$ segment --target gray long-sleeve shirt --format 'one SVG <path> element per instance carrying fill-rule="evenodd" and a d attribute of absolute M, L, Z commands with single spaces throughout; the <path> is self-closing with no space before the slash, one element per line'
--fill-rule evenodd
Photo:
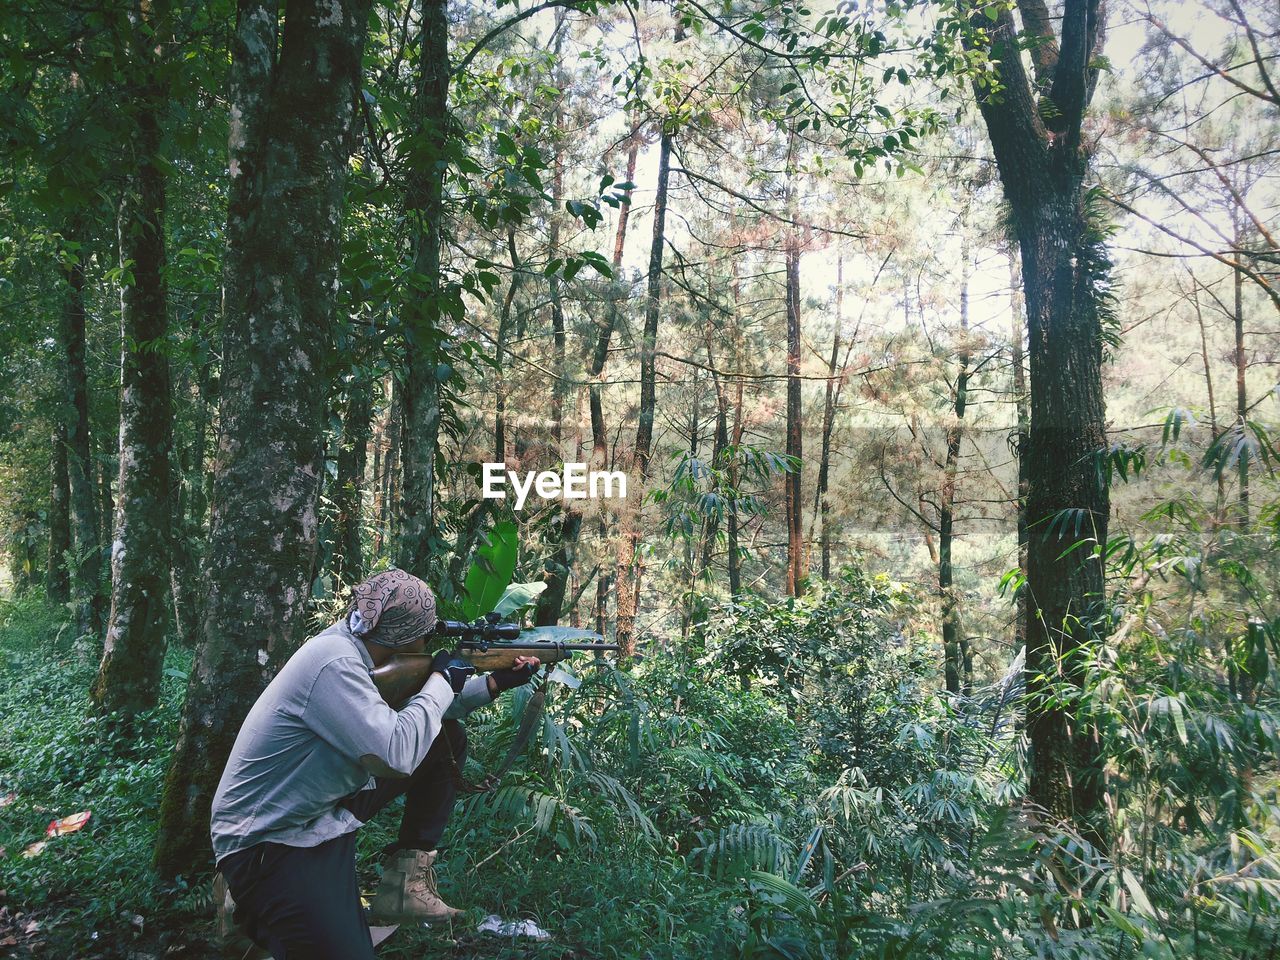
<path fill-rule="evenodd" d="M 421 763 L 446 717 L 459 717 L 490 701 L 486 679 L 474 676 L 456 697 L 446 680 L 437 673 L 398 711 L 385 704 L 371 679 L 372 657 L 343 621 L 308 640 L 286 664 L 255 703 L 241 727 L 216 792 L 212 805 L 211 836 L 216 859 L 265 841 L 303 847 L 314 846 L 357 829 L 361 822 L 337 801 L 360 790 L 374 787 L 373 775 L 408 776 Z"/>

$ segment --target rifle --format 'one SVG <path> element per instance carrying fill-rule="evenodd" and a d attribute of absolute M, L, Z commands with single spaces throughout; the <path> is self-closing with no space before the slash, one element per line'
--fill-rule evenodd
<path fill-rule="evenodd" d="M 576 651 L 591 651 L 600 654 L 619 651 L 618 645 L 592 641 L 601 639 L 598 634 L 584 629 L 555 627 L 521 628 L 518 624 L 501 622 L 500 614 L 491 613 L 472 622 L 439 620 L 431 638 L 458 638 L 454 653 L 483 672 L 514 666 L 517 656 L 537 657 L 542 665 L 568 660 Z M 421 689 L 429 677 L 433 652 L 395 654 L 385 663 L 372 671 L 372 678 L 383 699 L 391 706 L 398 707 Z"/>

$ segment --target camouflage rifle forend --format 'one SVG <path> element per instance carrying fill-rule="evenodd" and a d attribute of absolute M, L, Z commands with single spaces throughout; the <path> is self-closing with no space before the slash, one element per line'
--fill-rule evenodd
<path fill-rule="evenodd" d="M 456 638 L 455 653 L 482 673 L 514 666 L 518 656 L 537 657 L 541 664 L 550 664 L 569 659 L 575 651 L 616 652 L 619 646 L 600 642 L 599 634 L 583 629 L 559 627 L 540 627 L 523 629 L 517 624 L 501 622 L 499 615 L 491 613 L 471 623 L 439 620 L 428 644 L 428 651 L 419 654 L 399 653 L 372 671 L 372 678 L 383 699 L 393 707 L 398 707 L 419 691 L 428 679 L 433 655 L 431 638 Z"/>

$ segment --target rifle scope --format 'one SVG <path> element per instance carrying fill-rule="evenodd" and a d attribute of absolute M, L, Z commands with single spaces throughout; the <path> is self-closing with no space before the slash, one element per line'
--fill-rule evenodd
<path fill-rule="evenodd" d="M 434 632 L 435 636 L 444 637 L 457 637 L 469 640 L 477 640 L 486 642 L 499 641 L 513 641 L 518 639 L 521 633 L 521 627 L 517 624 L 500 622 L 495 614 L 491 614 L 486 617 L 480 618 L 472 622 L 438 620 Z"/>

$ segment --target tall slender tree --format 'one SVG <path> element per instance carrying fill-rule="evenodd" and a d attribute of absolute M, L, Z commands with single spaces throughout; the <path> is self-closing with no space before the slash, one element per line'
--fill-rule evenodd
<path fill-rule="evenodd" d="M 642 572 L 638 557 L 638 547 L 641 534 L 638 515 L 650 466 L 656 409 L 656 354 L 661 306 L 665 228 L 673 137 L 672 120 L 663 123 L 659 139 L 658 166 L 645 306 L 645 318 L 640 349 L 640 401 L 635 439 L 630 465 L 633 482 L 638 489 L 628 492 L 632 503 L 625 509 L 623 528 L 619 538 L 616 577 L 617 605 L 617 642 L 626 658 L 635 651 L 635 621 L 639 600 Z M 682 30 L 678 28 L 675 39 L 682 40 Z"/>
<path fill-rule="evenodd" d="M 938 580 L 942 611 L 942 631 L 944 651 L 946 688 L 950 693 L 968 692 L 972 682 L 972 659 L 969 645 L 962 632 L 959 603 L 954 584 L 953 561 L 956 491 L 964 421 L 968 397 L 968 383 L 970 375 L 969 319 L 970 245 L 967 230 L 962 247 L 959 342 L 956 352 L 958 364 L 952 402 L 953 421 L 947 425 L 942 488 L 939 496 Z M 962 229 L 967 227 L 967 216 L 961 220 Z"/>

